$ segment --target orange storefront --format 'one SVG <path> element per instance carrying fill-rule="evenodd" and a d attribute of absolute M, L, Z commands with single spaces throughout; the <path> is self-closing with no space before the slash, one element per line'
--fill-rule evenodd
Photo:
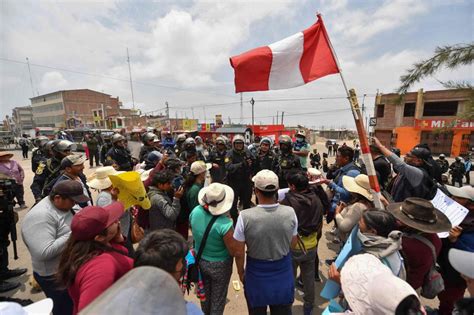
<path fill-rule="evenodd" d="M 454 119 L 415 119 L 414 127 L 410 126 L 398 127 L 393 130 L 392 139 L 396 147 L 400 149 L 401 154 L 405 154 L 415 146 L 420 143 L 427 143 L 432 151 L 433 155 L 445 154 L 449 156 L 455 156 L 464 155 L 473 150 L 474 144 L 474 121 L 469 121 Z"/>

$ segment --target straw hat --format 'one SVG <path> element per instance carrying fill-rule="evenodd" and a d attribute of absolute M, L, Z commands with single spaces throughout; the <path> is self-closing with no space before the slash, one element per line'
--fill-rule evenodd
<path fill-rule="evenodd" d="M 409 197 L 402 202 L 389 204 L 386 209 L 393 214 L 398 220 L 408 226 L 423 232 L 430 233 L 434 233 L 447 232 L 453 227 L 447 216 L 439 210 L 435 208 L 430 201 L 416 197 Z"/>
<path fill-rule="evenodd" d="M 101 167 L 96 170 L 95 177 L 89 181 L 87 183 L 90 188 L 101 190 L 106 189 L 113 185 L 109 177 L 109 175 L 115 175 L 118 173 L 113 166 L 107 166 L 105 167 Z"/>
<path fill-rule="evenodd" d="M 470 186 L 464 186 L 460 188 L 455 186 L 445 185 L 446 189 L 448 190 L 451 195 L 460 198 L 467 199 L 473 201 L 474 201 L 474 188 Z"/>
<path fill-rule="evenodd" d="M 204 161 L 196 161 L 192 163 L 190 168 L 190 172 L 194 174 L 194 175 L 198 175 L 203 173 L 210 169 L 212 166 L 212 164 L 203 162 Z"/>
<path fill-rule="evenodd" d="M 200 205 L 207 208 L 211 214 L 215 216 L 223 214 L 227 212 L 231 209 L 233 202 L 234 196 L 234 192 L 231 187 L 223 184 L 217 183 L 213 183 L 208 186 L 203 188 L 199 191 L 198 198 Z"/>
<path fill-rule="evenodd" d="M 345 176 L 343 176 L 342 180 L 344 188 L 350 192 L 359 194 L 371 201 L 373 201 L 373 196 L 371 193 L 371 189 L 370 185 L 369 178 L 368 176 L 364 174 L 360 174 L 355 177 Z"/>

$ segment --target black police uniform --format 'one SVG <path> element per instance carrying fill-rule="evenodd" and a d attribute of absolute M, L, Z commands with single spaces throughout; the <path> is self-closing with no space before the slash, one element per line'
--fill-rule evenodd
<path fill-rule="evenodd" d="M 33 193 L 35 200 L 39 200 L 43 198 L 48 195 L 50 191 L 43 189 L 46 187 L 52 182 L 54 182 L 59 175 L 61 174 L 60 169 L 61 159 L 54 157 L 45 161 L 41 161 L 38 166 L 36 170 L 32 185 L 30 187 Z"/>
<path fill-rule="evenodd" d="M 259 149 L 256 158 L 256 166 L 255 171 L 256 173 L 260 171 L 265 169 L 270 170 L 276 172 L 278 160 L 276 154 L 271 150 L 270 149 L 267 153 L 263 152 Z"/>
<path fill-rule="evenodd" d="M 32 157 L 31 161 L 32 171 L 35 173 L 41 161 L 45 161 L 47 160 L 47 156 L 46 155 L 42 150 L 37 148 L 37 149 L 32 152 Z"/>
<path fill-rule="evenodd" d="M 212 150 L 209 156 L 208 162 L 211 163 L 219 165 L 219 168 L 214 168 L 214 167 L 210 169 L 210 175 L 213 183 L 214 182 L 221 183 L 225 183 L 226 179 L 226 175 L 225 160 L 227 154 L 227 150 L 219 151 L 217 149 L 213 149 L 215 150 Z"/>
<path fill-rule="evenodd" d="M 105 142 L 102 146 L 100 152 L 100 160 L 102 164 L 104 164 L 107 158 L 107 154 L 112 147 L 113 147 L 111 143 L 109 142 Z"/>
<path fill-rule="evenodd" d="M 132 171 L 134 166 L 132 158 L 130 153 L 126 148 L 118 147 L 113 147 L 107 152 L 106 159 L 109 160 L 113 160 L 118 165 L 119 171 Z"/>
<path fill-rule="evenodd" d="M 192 150 L 184 150 L 180 153 L 179 158 L 181 160 L 186 162 L 187 160 L 187 153 L 190 152 L 194 152 L 196 155 L 196 161 L 205 161 L 205 158 L 202 152 L 195 149 L 190 149 Z"/>
<path fill-rule="evenodd" d="M 253 175 L 255 166 L 255 158 L 247 148 L 245 148 L 241 151 L 237 151 L 233 149 L 229 150 L 225 159 L 225 166 L 227 173 L 226 179 L 227 183 L 234 191 L 234 200 L 230 212 L 235 225 L 238 215 L 238 211 L 237 207 L 239 198 L 242 203 L 243 209 L 251 208 L 252 186 L 251 176 Z M 252 161 L 250 166 L 248 160 Z"/>
<path fill-rule="evenodd" d="M 282 153 L 278 156 L 277 169 L 277 174 L 279 178 L 279 188 L 287 188 L 288 184 L 286 178 L 290 172 L 300 170 L 302 170 L 300 161 L 299 157 L 290 152 L 288 153 Z"/>
<path fill-rule="evenodd" d="M 140 150 L 139 155 L 139 162 L 141 163 L 146 160 L 147 155 L 153 151 L 157 151 L 157 150 L 154 146 L 144 145 L 143 145 Z"/>

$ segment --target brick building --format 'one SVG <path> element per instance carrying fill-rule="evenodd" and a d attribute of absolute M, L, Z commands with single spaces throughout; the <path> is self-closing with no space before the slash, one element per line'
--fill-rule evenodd
<path fill-rule="evenodd" d="M 451 156 L 466 155 L 474 146 L 474 121 L 461 119 L 470 109 L 472 91 L 468 89 L 462 90 L 441 90 L 424 92 L 421 88 L 418 92 L 407 93 L 402 100 L 397 93 L 376 95 L 375 114 L 377 118 L 377 124 L 374 129 L 375 135 L 384 145 L 398 147 L 403 155 L 417 144 L 422 143 L 427 143 L 435 156 L 442 153 Z"/>
<path fill-rule="evenodd" d="M 31 104 L 35 125 L 38 127 L 76 128 L 77 127 L 96 127 L 97 117 L 107 120 L 107 116 L 117 115 L 122 105 L 118 97 L 114 98 L 107 94 L 87 89 L 79 89 L 77 90 L 67 90 L 59 91 L 31 98 Z"/>

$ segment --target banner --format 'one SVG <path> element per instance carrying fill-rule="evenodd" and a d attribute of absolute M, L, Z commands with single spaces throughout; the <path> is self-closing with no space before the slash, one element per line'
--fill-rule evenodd
<path fill-rule="evenodd" d="M 453 129 L 470 130 L 474 130 L 474 121 L 455 119 L 415 119 L 415 129 L 427 130 L 431 130 L 445 128 Z"/>

